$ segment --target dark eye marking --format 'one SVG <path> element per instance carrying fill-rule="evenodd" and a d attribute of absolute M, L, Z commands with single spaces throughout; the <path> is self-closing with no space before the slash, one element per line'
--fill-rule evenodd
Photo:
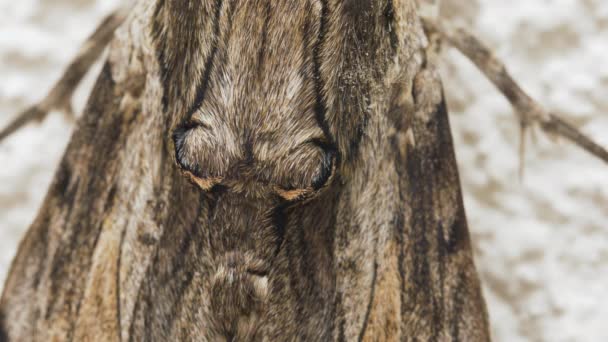
<path fill-rule="evenodd" d="M 269 271 L 268 270 L 263 268 L 250 267 L 245 271 L 248 273 L 255 276 L 260 277 L 267 277 L 269 273 Z"/>
<path fill-rule="evenodd" d="M 328 143 L 325 142 L 318 139 L 312 140 L 312 143 L 320 148 L 323 152 L 323 158 L 321 166 L 318 174 L 314 178 L 312 184 L 312 188 L 316 191 L 320 189 L 327 184 L 334 172 L 335 163 L 336 157 L 336 151 L 334 147 Z"/>
<path fill-rule="evenodd" d="M 182 170 L 188 171 L 195 176 L 200 177 L 201 173 L 200 169 L 197 165 L 187 162 L 185 155 L 184 157 L 186 140 L 188 136 L 192 130 L 197 128 L 199 125 L 190 120 L 185 123 L 174 130 L 172 137 L 174 142 L 175 154 L 175 159 L 178 164 Z"/>

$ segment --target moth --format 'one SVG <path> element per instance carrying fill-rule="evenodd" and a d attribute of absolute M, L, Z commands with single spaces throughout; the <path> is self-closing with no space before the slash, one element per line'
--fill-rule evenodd
<path fill-rule="evenodd" d="M 473 259 L 442 86 L 413 0 L 139 0 L 112 42 L 109 55 L 63 158 L 42 208 L 21 244 L 0 300 L 0 341 L 151 341 L 489 341 L 487 313 Z"/>

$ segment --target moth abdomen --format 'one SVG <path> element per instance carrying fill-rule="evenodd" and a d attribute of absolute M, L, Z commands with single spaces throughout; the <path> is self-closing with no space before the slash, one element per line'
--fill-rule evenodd
<path fill-rule="evenodd" d="M 210 297 L 210 310 L 212 329 L 218 337 L 222 337 L 228 340 L 247 341 L 254 340 L 259 332 L 260 323 L 266 311 L 269 288 L 268 267 L 265 263 L 240 252 L 229 252 L 219 261 L 214 274 L 211 278 Z"/>

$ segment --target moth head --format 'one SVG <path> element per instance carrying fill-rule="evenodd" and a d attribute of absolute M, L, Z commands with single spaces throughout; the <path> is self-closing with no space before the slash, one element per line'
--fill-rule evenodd
<path fill-rule="evenodd" d="M 222 127 L 222 123 L 218 122 L 214 123 L 204 122 L 195 118 L 175 130 L 173 134 L 176 162 L 188 180 L 201 190 L 207 192 L 221 185 L 234 191 L 265 196 L 276 196 L 280 201 L 297 202 L 315 197 L 331 184 L 336 175 L 337 155 L 335 148 L 323 138 L 313 137 L 302 141 L 295 137 L 274 134 L 270 136 L 259 135 L 239 136 Z"/>

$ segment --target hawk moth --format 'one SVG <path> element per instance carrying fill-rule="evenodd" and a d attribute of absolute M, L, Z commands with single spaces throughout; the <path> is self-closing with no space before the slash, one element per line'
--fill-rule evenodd
<path fill-rule="evenodd" d="M 138 2 L 130 18 L 117 33 L 106 62 L 61 163 L 44 204 L 20 246 L 0 303 L 1 336 L 7 340 L 95 340 L 306 341 L 489 340 L 487 316 L 473 260 L 441 83 L 431 59 L 426 55 L 427 42 L 412 0 L 159 0 Z"/>

